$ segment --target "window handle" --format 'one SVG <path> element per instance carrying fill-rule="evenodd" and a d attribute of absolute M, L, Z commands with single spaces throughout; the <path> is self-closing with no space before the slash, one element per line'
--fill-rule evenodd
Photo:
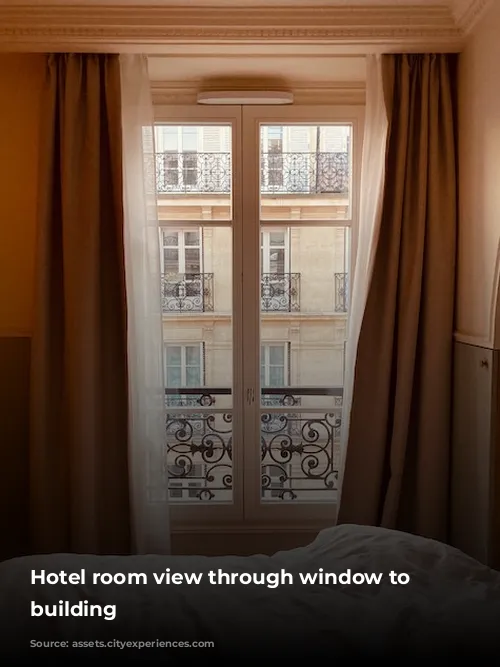
<path fill-rule="evenodd" d="M 248 405 L 252 405 L 255 401 L 255 390 L 252 388 L 247 388 L 246 395 L 247 399 L 247 403 Z"/>

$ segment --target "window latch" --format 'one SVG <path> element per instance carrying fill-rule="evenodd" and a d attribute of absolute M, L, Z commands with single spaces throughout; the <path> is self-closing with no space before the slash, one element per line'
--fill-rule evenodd
<path fill-rule="evenodd" d="M 247 403 L 248 405 L 252 405 L 255 401 L 255 390 L 252 388 L 247 388 L 246 395 L 247 399 Z"/>

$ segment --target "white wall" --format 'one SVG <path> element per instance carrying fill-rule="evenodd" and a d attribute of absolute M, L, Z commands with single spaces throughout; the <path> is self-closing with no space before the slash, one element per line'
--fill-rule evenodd
<path fill-rule="evenodd" d="M 500 235 L 500 3 L 496 0 L 475 29 L 460 57 L 459 86 L 460 213 L 458 275 L 458 295 L 457 328 L 459 334 L 470 337 L 470 342 L 489 347 L 499 347 L 500 331 L 495 332 L 495 321 L 498 284 L 498 259 Z"/>
<path fill-rule="evenodd" d="M 452 540 L 454 545 L 475 557 L 499 568 L 500 505 L 497 498 L 500 485 L 497 462 L 500 441 L 498 425 L 499 413 L 498 406 L 500 330 L 498 323 L 498 266 L 500 235 L 500 3 L 495 0 L 470 37 L 460 58 L 459 75 L 459 193 L 460 201 L 457 306 L 457 341 L 455 351 L 453 454 L 452 461 Z"/>

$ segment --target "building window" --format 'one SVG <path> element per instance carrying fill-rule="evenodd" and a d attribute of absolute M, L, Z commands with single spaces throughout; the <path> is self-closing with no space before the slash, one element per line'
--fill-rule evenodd
<path fill-rule="evenodd" d="M 183 345 L 165 344 L 165 376 L 167 388 L 202 387 L 203 384 L 202 380 L 203 374 L 202 361 L 202 347 L 200 344 L 190 345 Z"/>
<path fill-rule="evenodd" d="M 265 274 L 273 274 L 278 276 L 282 276 L 289 271 L 289 228 L 274 230 L 266 230 L 261 232 L 261 271 Z"/>
<path fill-rule="evenodd" d="M 201 388 L 205 385 L 204 370 L 204 343 L 192 345 L 182 345 L 165 343 L 164 348 L 165 378 L 166 389 L 165 394 L 165 405 L 169 408 L 177 408 L 173 411 L 168 410 L 166 428 L 167 434 L 178 433 L 180 429 L 187 425 L 197 434 L 204 432 L 205 422 L 203 414 L 180 410 L 180 408 L 186 408 L 199 407 L 201 403 L 202 392 L 187 393 L 182 389 Z M 180 471 L 176 475 L 181 476 Z"/>
<path fill-rule="evenodd" d="M 269 343 L 261 346 L 261 388 L 271 388 L 284 387 L 289 384 L 288 375 L 288 367 L 286 349 L 288 345 L 283 343 L 273 344 Z"/>
<path fill-rule="evenodd" d="M 163 228 L 161 231 L 161 242 L 162 250 L 161 261 L 161 269 L 163 274 L 200 274 L 202 261 L 201 238 L 201 232 L 199 229 L 191 230 L 175 230 L 168 228 Z"/>
<path fill-rule="evenodd" d="M 270 126 L 265 129 L 267 129 L 267 172 L 265 178 L 269 187 L 278 187 L 283 186 L 283 126 Z"/>
<path fill-rule="evenodd" d="M 170 189 L 188 190 L 196 189 L 198 181 L 198 137 L 197 128 L 193 126 L 164 126 L 162 138 L 163 148 L 163 158 L 164 184 Z"/>

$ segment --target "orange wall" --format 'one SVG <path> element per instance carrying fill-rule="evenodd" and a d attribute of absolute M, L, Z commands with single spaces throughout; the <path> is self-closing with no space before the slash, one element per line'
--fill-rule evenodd
<path fill-rule="evenodd" d="M 33 316 L 34 266 L 37 202 L 37 176 L 40 116 L 40 97 L 44 76 L 44 55 L 0 55 L 0 130 L 2 134 L 0 142 L 0 532 L 3 537 L 0 543 L 0 560 L 29 552 L 29 388 L 30 340 Z"/>
<path fill-rule="evenodd" d="M 45 58 L 42 54 L 15 55 L 11 54 L 0 54 L 0 125 L 2 136 L 0 143 L 0 336 L 27 336 L 31 335 L 33 303 L 35 238 L 37 205 L 37 178 L 40 112 L 40 98 L 44 75 Z"/>

